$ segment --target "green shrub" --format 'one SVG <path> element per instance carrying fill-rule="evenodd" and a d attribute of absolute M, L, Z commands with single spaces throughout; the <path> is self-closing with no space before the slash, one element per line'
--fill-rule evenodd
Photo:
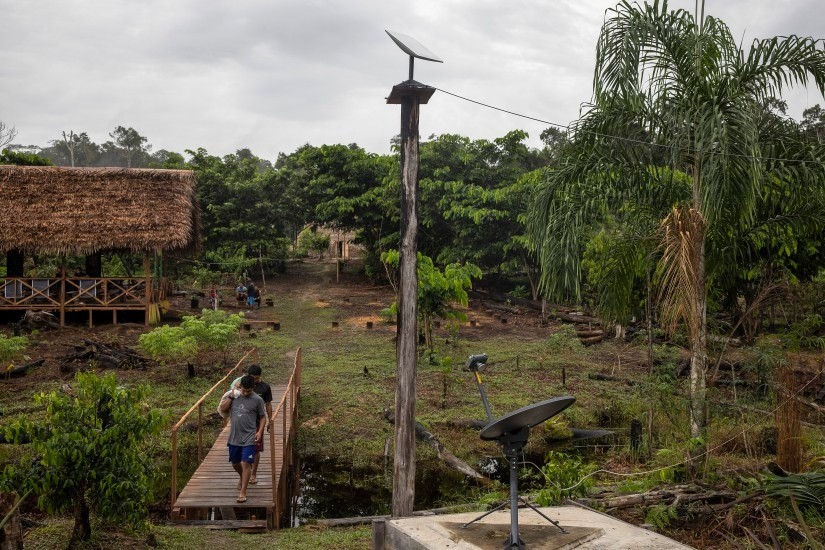
<path fill-rule="evenodd" d="M 196 339 L 192 336 L 187 335 L 185 330 L 181 327 L 172 327 L 168 325 L 155 328 L 149 333 L 140 335 L 138 342 L 142 351 L 154 359 L 159 360 L 175 360 L 192 357 L 198 353 L 198 344 Z"/>
<path fill-rule="evenodd" d="M 164 419 L 158 411 L 149 410 L 145 402 L 150 390 L 148 386 L 129 389 L 118 386 L 113 374 L 100 377 L 93 373 L 78 373 L 74 379 L 73 392 L 56 391 L 38 394 L 34 401 L 45 409 L 45 418 L 36 425 L 29 416 L 22 416 L 6 428 L 5 435 L 9 440 L 20 441 L 24 435 L 30 436 L 33 454 L 40 458 L 18 465 L 8 465 L 0 477 L 0 491 L 34 491 L 38 507 L 54 515 L 74 510 L 75 524 L 72 542 L 89 539 L 91 532 L 89 513 L 94 512 L 103 520 L 124 522 L 137 528 L 147 520 L 148 505 L 154 497 L 150 490 L 156 471 L 154 461 L 147 460 L 144 451 L 148 438 L 159 433 Z"/>
<path fill-rule="evenodd" d="M 139 337 L 139 344 L 142 350 L 154 359 L 169 360 L 176 360 L 193 357 L 202 349 L 210 349 L 225 351 L 228 346 L 238 338 L 238 329 L 243 322 L 243 313 L 229 315 L 225 311 L 204 309 L 201 316 L 184 316 L 180 327 L 171 327 L 167 324 Z"/>
<path fill-rule="evenodd" d="M 242 313 L 228 315 L 225 311 L 204 309 L 200 317 L 194 316 L 184 316 L 181 326 L 185 332 L 186 336 L 192 336 L 200 347 L 224 351 L 238 336 L 238 329 L 245 319 Z"/>
<path fill-rule="evenodd" d="M 27 338 L 22 336 L 16 336 L 8 337 L 4 334 L 0 334 L 0 366 L 4 369 L 10 369 L 13 365 L 13 360 L 20 358 L 27 347 L 29 343 Z"/>
<path fill-rule="evenodd" d="M 580 458 L 557 452 L 549 451 L 546 457 L 546 462 L 542 470 L 545 477 L 545 487 L 541 489 L 536 499 L 539 506 L 549 506 L 561 504 L 567 498 L 586 495 L 589 488 L 592 484 L 592 478 L 584 478 L 593 471 L 593 467 L 584 465 Z"/>
<path fill-rule="evenodd" d="M 547 350 L 552 352 L 567 351 L 575 351 L 582 350 L 583 346 L 576 334 L 575 327 L 571 325 L 563 325 L 558 331 L 550 335 L 545 342 Z"/>

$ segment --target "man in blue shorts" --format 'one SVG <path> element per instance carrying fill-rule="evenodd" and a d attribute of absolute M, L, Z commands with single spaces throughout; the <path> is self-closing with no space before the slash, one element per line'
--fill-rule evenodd
<path fill-rule="evenodd" d="M 231 420 L 228 442 L 229 454 L 229 460 L 240 477 L 238 486 L 239 492 L 237 503 L 243 503 L 247 501 L 246 493 L 255 460 L 257 442 L 262 441 L 267 418 L 263 399 L 252 390 L 255 384 L 254 376 L 246 375 L 240 380 L 240 389 L 228 392 L 221 401 L 220 410 L 224 413 L 229 413 Z"/>

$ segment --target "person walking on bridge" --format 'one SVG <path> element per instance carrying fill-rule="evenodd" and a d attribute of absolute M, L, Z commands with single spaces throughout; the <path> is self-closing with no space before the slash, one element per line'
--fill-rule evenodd
<path fill-rule="evenodd" d="M 241 378 L 240 389 L 228 391 L 221 400 L 220 411 L 231 416 L 230 432 L 228 440 L 229 460 L 240 477 L 238 485 L 239 492 L 237 503 L 244 503 L 247 499 L 247 490 L 253 469 L 258 442 L 263 440 L 264 430 L 267 420 L 264 400 L 252 390 L 255 384 L 254 377 L 248 374 Z"/>

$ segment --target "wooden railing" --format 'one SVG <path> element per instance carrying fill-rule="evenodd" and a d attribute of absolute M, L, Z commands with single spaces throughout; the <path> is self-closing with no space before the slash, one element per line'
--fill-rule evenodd
<path fill-rule="evenodd" d="M 165 285 L 160 284 L 158 289 L 151 289 L 151 295 L 147 296 L 145 278 L 105 277 L 68 277 L 64 279 L 58 276 L 50 278 L 26 277 L 7 277 L 0 279 L 0 307 L 24 307 L 55 308 L 59 307 L 80 308 L 98 307 L 103 308 L 146 308 L 147 299 L 151 302 L 156 302 L 163 298 Z"/>
<path fill-rule="evenodd" d="M 203 459 L 203 440 L 202 431 L 203 421 L 203 405 L 206 399 L 211 395 L 213 391 L 226 382 L 229 377 L 238 370 L 249 355 L 258 352 L 253 348 L 247 352 L 229 372 L 206 392 L 197 401 L 180 419 L 174 426 L 171 433 L 171 507 L 174 508 L 177 496 L 178 431 L 189 416 L 197 409 L 198 413 L 197 433 L 198 445 L 198 466 Z"/>
<path fill-rule="evenodd" d="M 275 407 L 271 416 L 268 421 L 273 500 L 275 508 L 274 519 L 275 529 L 280 528 L 280 518 L 282 514 L 280 489 L 288 482 L 287 477 L 293 449 L 292 445 L 295 437 L 297 422 L 297 405 L 300 394 L 301 384 L 301 371 L 302 351 L 300 347 L 296 351 L 293 369 L 282 398 Z M 276 474 L 277 467 L 274 426 L 277 421 L 282 422 L 282 446 L 281 469 L 280 474 Z M 289 418 L 289 426 L 286 424 Z"/>

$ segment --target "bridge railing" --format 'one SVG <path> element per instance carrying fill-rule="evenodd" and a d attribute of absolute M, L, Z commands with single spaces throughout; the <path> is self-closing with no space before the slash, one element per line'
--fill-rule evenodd
<path fill-rule="evenodd" d="M 302 352 L 300 347 L 296 350 L 293 368 L 286 389 L 268 421 L 273 500 L 275 509 L 274 514 L 274 529 L 280 528 L 280 519 L 283 512 L 281 493 L 287 485 L 288 468 L 293 450 L 293 444 L 296 432 L 298 411 L 297 406 L 301 388 Z M 282 450 L 281 463 L 282 467 L 280 473 L 276 473 L 277 463 L 275 440 L 275 422 L 281 422 L 282 428 Z"/>
<path fill-rule="evenodd" d="M 253 348 L 246 353 L 230 371 L 204 394 L 196 402 L 180 419 L 173 427 L 171 433 L 171 508 L 173 509 L 178 496 L 177 487 L 178 453 L 178 431 L 190 415 L 197 409 L 198 416 L 197 427 L 197 448 L 198 451 L 197 462 L 199 466 L 204 457 L 203 452 L 203 406 L 205 401 L 214 391 L 228 380 L 231 376 L 236 375 L 241 366 L 247 358 L 253 353 L 257 353 L 257 349 Z"/>

